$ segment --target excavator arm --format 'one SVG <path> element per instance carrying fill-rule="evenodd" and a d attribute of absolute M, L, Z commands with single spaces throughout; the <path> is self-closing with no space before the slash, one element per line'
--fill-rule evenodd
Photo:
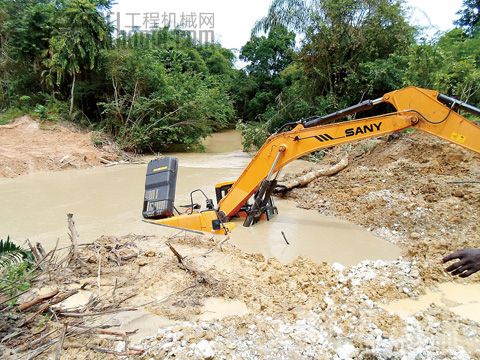
<path fill-rule="evenodd" d="M 204 231 L 212 231 L 211 221 L 215 222 L 217 218 L 222 223 L 237 215 L 251 197 L 255 195 L 253 204 L 249 209 L 244 225 L 249 226 L 259 220 L 276 184 L 276 177 L 281 169 L 293 160 L 322 149 L 369 138 L 381 136 L 411 128 L 416 128 L 476 152 L 480 154 L 480 127 L 457 113 L 460 108 L 480 117 L 480 109 L 433 91 L 414 87 L 409 87 L 385 94 L 382 98 L 373 101 L 369 100 L 332 114 L 306 121 L 290 124 L 294 129 L 273 134 L 260 149 L 240 176 L 231 186 L 226 194 L 219 202 L 217 209 L 190 215 L 183 215 L 156 222 L 166 225 Z M 392 113 L 355 120 L 323 125 L 325 122 L 337 120 L 358 112 L 370 109 L 381 103 L 390 103 L 397 110 Z M 213 228 L 213 232 L 222 231 L 217 225 Z"/>

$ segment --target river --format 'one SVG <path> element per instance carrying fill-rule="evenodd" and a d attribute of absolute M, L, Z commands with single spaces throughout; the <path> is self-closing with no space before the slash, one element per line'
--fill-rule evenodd
<path fill-rule="evenodd" d="M 90 242 L 102 235 L 124 235 L 130 233 L 152 235 L 171 235 L 174 231 L 143 222 L 141 217 L 146 165 L 121 165 L 109 168 L 99 167 L 89 169 L 34 173 L 12 179 L 0 179 L 0 237 L 4 238 L 8 235 L 17 242 L 21 243 L 27 238 L 34 242 L 40 242 L 48 249 L 53 248 L 58 241 L 60 246 L 68 245 L 66 214 L 73 212 L 81 242 Z M 326 217 L 315 211 L 309 211 L 297 208 L 293 202 L 277 199 L 279 214 L 272 221 L 260 223 L 250 228 L 239 226 L 233 231 L 231 242 L 248 252 L 259 252 L 268 257 L 275 256 L 285 263 L 299 256 L 307 256 L 316 261 L 340 262 L 345 265 L 352 265 L 366 259 L 396 259 L 400 253 L 400 249 L 356 225 L 330 217 Z M 250 160 L 250 156 L 242 151 L 240 134 L 234 130 L 212 135 L 205 142 L 205 153 L 193 153 L 169 154 L 179 158 L 176 205 L 189 203 L 189 192 L 200 187 L 209 197 L 214 198 L 214 185 L 219 182 L 235 180 Z M 301 170 L 311 165 L 304 161 L 296 161 L 286 167 L 285 172 Z M 284 241 L 282 230 L 291 245 Z"/>

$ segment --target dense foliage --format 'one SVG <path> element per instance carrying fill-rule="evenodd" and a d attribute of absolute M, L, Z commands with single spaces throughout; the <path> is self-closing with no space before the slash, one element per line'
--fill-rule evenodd
<path fill-rule="evenodd" d="M 397 88 L 412 85 L 436 89 L 476 105 L 480 103 L 480 59 L 479 0 L 465 0 L 456 21 L 458 27 L 432 40 L 424 39 L 420 31 L 411 26 L 402 0 L 274 0 L 266 16 L 257 22 L 250 40 L 241 48 L 240 59 L 245 65 L 242 70 L 235 69 L 236 59 L 232 52 L 216 44 L 203 45 L 193 42 L 187 33 L 177 30 L 161 29 L 149 35 L 138 33 L 113 38 L 113 30 L 103 14 L 110 8 L 111 0 L 0 0 L 0 124 L 20 113 L 29 112 L 44 120 L 67 119 L 108 132 L 126 149 L 143 152 L 168 150 L 177 145 L 189 148 L 197 146 L 202 138 L 214 131 L 233 126 L 240 120 L 239 126 L 244 132 L 246 147 L 259 147 L 268 135 L 287 122 L 336 110 L 368 97 L 372 98 Z"/>
<path fill-rule="evenodd" d="M 324 114 L 352 104 L 364 98 L 374 98 L 395 89 L 411 85 L 436 89 L 474 104 L 480 104 L 480 33 L 473 31 L 472 14 L 478 14 L 478 1 L 467 0 L 459 14 L 463 20 L 457 24 L 463 28 L 454 29 L 431 41 L 424 40 L 421 33 L 408 23 L 402 1 L 392 0 L 324 0 L 320 1 L 298 0 L 274 0 L 267 15 L 258 22 L 253 31 L 252 39 L 256 39 L 258 33 L 266 32 L 271 36 L 275 34 L 275 29 L 281 26 L 296 33 L 299 45 L 292 63 L 290 55 L 285 58 L 287 65 L 279 74 L 281 89 L 276 89 L 276 98 L 268 104 L 265 111 L 256 115 L 259 122 L 240 126 L 244 134 L 246 147 L 259 146 L 267 136 L 284 123 L 315 115 Z"/>
<path fill-rule="evenodd" d="M 236 119 L 234 101 L 236 95 L 233 88 L 239 73 L 233 66 L 235 59 L 233 53 L 216 44 L 201 45 L 192 42 L 186 32 L 163 29 L 148 35 L 140 33 L 113 39 L 111 27 L 102 12 L 110 6 L 110 1 L 86 0 L 24 0 L 20 1 L 0 0 L 0 109 L 18 109 L 31 112 L 42 119 L 49 120 L 65 118 L 102 129 L 113 135 L 125 149 L 136 151 L 164 151 L 176 143 L 186 147 L 198 145 L 201 138 L 215 131 L 232 125 Z"/>

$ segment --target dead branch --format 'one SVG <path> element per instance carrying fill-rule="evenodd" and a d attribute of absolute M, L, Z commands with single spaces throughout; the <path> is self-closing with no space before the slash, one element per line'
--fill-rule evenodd
<path fill-rule="evenodd" d="M 54 305 L 60 303 L 79 292 L 79 290 L 75 289 L 76 290 L 72 290 L 65 292 L 60 293 L 59 295 L 54 297 L 50 302 L 50 305 Z"/>
<path fill-rule="evenodd" d="M 56 329 L 43 335 L 37 339 L 26 343 L 15 350 L 17 353 L 25 351 L 35 347 L 36 346 L 40 344 L 46 339 L 53 334 L 59 331 Z"/>
<path fill-rule="evenodd" d="M 230 236 L 226 236 L 226 238 L 221 241 L 206 252 L 203 254 L 201 255 L 205 257 L 207 255 L 213 252 L 216 248 L 220 248 L 221 251 L 222 249 L 222 245 L 228 241 L 230 240 Z"/>
<path fill-rule="evenodd" d="M 124 337 L 135 334 L 138 332 L 138 329 L 133 331 L 123 331 L 119 330 L 101 329 L 94 329 L 95 333 L 103 335 L 109 335 L 113 336 Z"/>
<path fill-rule="evenodd" d="M 67 214 L 69 232 L 69 236 L 73 246 L 73 258 L 71 259 L 75 260 L 78 259 L 79 252 L 78 249 L 78 240 L 79 236 L 73 218 L 73 214 Z"/>
<path fill-rule="evenodd" d="M 41 244 L 37 242 L 36 245 L 35 244 L 37 250 L 40 255 L 41 255 L 42 259 L 45 259 L 47 256 L 47 254 L 45 250 Z"/>
<path fill-rule="evenodd" d="M 184 258 L 183 257 L 171 244 L 167 242 L 166 244 L 170 249 L 172 252 L 176 257 L 179 263 L 183 263 Z"/>
<path fill-rule="evenodd" d="M 100 253 L 100 249 L 98 248 L 96 244 L 95 245 L 95 250 L 97 254 L 98 263 L 97 280 L 98 295 L 100 298 L 101 288 L 101 271 L 102 261 L 102 257 Z"/>
<path fill-rule="evenodd" d="M 138 291 L 135 291 L 116 303 L 115 306 L 116 307 L 120 306 L 122 303 L 138 295 Z"/>
<path fill-rule="evenodd" d="M 34 258 L 36 264 L 41 264 L 44 258 L 40 253 L 37 247 L 33 246 L 30 241 L 31 240 L 27 239 L 27 243 Z M 44 269 L 43 265 L 38 265 L 40 269 Z"/>
<path fill-rule="evenodd" d="M 118 352 L 114 350 L 97 347 L 90 347 L 91 350 L 102 353 L 106 354 L 110 354 L 118 356 L 138 356 L 143 354 L 145 350 L 137 349 L 129 349 L 123 352 Z"/>
<path fill-rule="evenodd" d="M 78 318 L 88 317 L 105 315 L 112 314 L 120 312 L 125 312 L 136 311 L 139 309 L 135 308 L 124 308 L 122 309 L 112 310 L 94 313 L 90 313 L 84 314 L 86 313 L 66 312 L 60 312 L 59 314 L 60 316 Z"/>
<path fill-rule="evenodd" d="M 17 309 L 20 311 L 23 311 L 28 309 L 42 302 L 52 298 L 56 296 L 59 292 L 59 290 L 58 289 L 46 294 L 38 297 L 30 301 L 20 304 Z"/>
<path fill-rule="evenodd" d="M 58 342 L 57 350 L 56 351 L 55 360 L 60 360 L 64 342 L 65 341 L 65 337 L 67 330 L 68 324 L 64 324 L 64 326 L 61 334 L 60 339 Z"/>
<path fill-rule="evenodd" d="M 28 324 L 33 321 L 36 317 L 49 309 L 50 305 L 51 304 L 47 303 L 42 305 L 41 305 L 37 311 L 25 319 L 23 323 L 20 326 L 22 327 Z"/>
<path fill-rule="evenodd" d="M 184 270 L 185 270 L 197 278 L 197 281 L 201 283 L 210 283 L 210 282 L 202 271 L 195 269 L 193 265 L 187 262 L 185 257 L 180 254 L 171 244 L 167 242 L 166 244 L 170 249 L 177 259 L 179 263 L 179 267 Z"/>

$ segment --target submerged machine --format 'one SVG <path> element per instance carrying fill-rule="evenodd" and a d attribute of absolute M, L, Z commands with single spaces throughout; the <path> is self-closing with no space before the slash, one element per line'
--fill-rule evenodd
<path fill-rule="evenodd" d="M 185 213 L 181 214 L 174 206 L 178 161 L 169 157 L 153 160 L 148 164 L 143 213 L 147 221 L 155 224 L 197 232 L 227 233 L 236 226 L 230 220 L 235 217 L 244 217 L 244 226 L 250 226 L 261 220 L 268 220 L 278 212 L 272 197 L 280 170 L 291 161 L 321 149 L 374 137 L 378 137 L 410 128 L 415 128 L 449 141 L 480 154 L 480 127 L 460 114 L 461 110 L 480 117 L 480 109 L 435 91 L 414 87 L 408 87 L 385 94 L 382 98 L 364 101 L 358 104 L 325 116 L 311 118 L 286 124 L 270 137 L 253 158 L 236 181 L 218 184 L 215 187 L 217 206 L 200 190 L 194 190 L 190 195 L 191 203 L 187 205 Z M 374 108 L 380 104 L 390 104 L 396 111 L 380 115 L 353 120 L 337 122 L 351 115 Z M 206 199 L 205 209 L 192 201 L 194 193 L 201 193 Z"/>

